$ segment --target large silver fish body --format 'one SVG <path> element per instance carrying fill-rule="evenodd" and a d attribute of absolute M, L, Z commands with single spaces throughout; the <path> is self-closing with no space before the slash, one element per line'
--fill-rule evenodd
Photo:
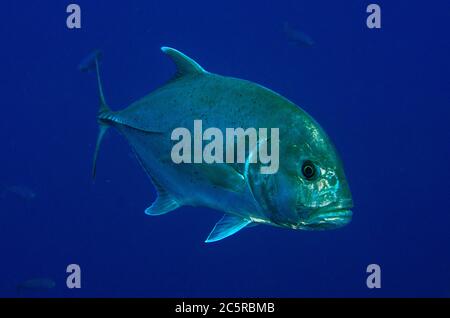
<path fill-rule="evenodd" d="M 157 199 L 145 212 L 150 215 L 162 215 L 185 205 L 206 207 L 223 211 L 225 215 L 214 228 L 205 242 L 218 241 L 250 225 L 265 224 L 294 229 L 318 230 L 341 227 L 351 220 L 352 199 L 341 162 L 330 139 L 317 122 L 298 106 L 273 91 L 249 81 L 222 76 L 205 71 L 199 64 L 175 49 L 163 47 L 162 51 L 172 58 L 177 67 L 177 73 L 171 81 L 123 110 L 115 112 L 111 111 L 104 101 L 98 69 L 98 59 L 95 60 L 100 92 L 100 109 L 98 115 L 100 129 L 94 161 L 94 174 L 99 145 L 107 128 L 113 126 L 124 135 L 132 147 L 142 166 L 150 177 L 158 193 Z M 249 163 L 254 149 L 247 149 L 245 163 L 174 163 L 171 159 L 171 151 L 174 144 L 171 135 L 175 128 L 184 127 L 193 132 L 195 120 L 201 120 L 204 128 L 215 127 L 225 132 L 227 128 L 279 128 L 279 170 L 273 174 L 261 174 L 260 163 Z"/>

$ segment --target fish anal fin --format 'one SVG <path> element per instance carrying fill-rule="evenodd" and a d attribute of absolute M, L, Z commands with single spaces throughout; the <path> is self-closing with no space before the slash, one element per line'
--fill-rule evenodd
<path fill-rule="evenodd" d="M 152 216 L 162 215 L 170 212 L 176 209 L 181 206 L 174 196 L 167 192 L 153 177 L 152 180 L 157 192 L 157 198 L 150 207 L 145 210 L 145 214 Z"/>
<path fill-rule="evenodd" d="M 215 226 L 209 235 L 205 242 L 208 243 L 219 241 L 236 233 L 250 224 L 252 221 L 247 219 L 241 218 L 241 217 L 229 214 L 225 214 L 219 222 L 217 222 Z"/>

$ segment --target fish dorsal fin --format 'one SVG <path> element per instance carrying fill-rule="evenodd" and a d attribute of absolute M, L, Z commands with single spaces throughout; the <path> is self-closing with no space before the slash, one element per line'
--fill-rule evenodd
<path fill-rule="evenodd" d="M 184 54 L 177 50 L 169 47 L 162 47 L 161 50 L 171 58 L 175 63 L 177 68 L 177 72 L 175 78 L 179 78 L 183 76 L 188 75 L 202 74 L 207 73 L 199 64 Z"/>
<path fill-rule="evenodd" d="M 156 189 L 157 193 L 157 198 L 150 207 L 145 210 L 145 214 L 152 216 L 163 215 L 176 209 L 181 206 L 174 197 L 166 190 L 153 178 L 151 178 Z"/>
<path fill-rule="evenodd" d="M 215 242 L 223 239 L 236 233 L 250 224 L 252 221 L 247 219 L 241 218 L 242 217 L 226 214 L 225 214 L 219 222 L 217 222 L 214 228 L 209 235 L 205 242 L 208 243 Z"/>

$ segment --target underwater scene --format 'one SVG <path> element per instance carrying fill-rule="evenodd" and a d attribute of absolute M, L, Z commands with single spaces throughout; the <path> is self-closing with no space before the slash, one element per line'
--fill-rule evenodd
<path fill-rule="evenodd" d="M 265 297 L 269 298 L 390 297 L 450 297 L 450 166 L 450 1 L 337 1 L 269 0 L 117 1 L 11 1 L 2 3 L 1 27 L 2 49 L 0 134 L 2 139 L 0 178 L 0 298 L 120 298 Z"/>

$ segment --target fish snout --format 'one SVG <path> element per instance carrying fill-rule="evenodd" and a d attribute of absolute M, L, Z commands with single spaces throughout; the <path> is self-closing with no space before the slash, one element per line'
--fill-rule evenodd
<path fill-rule="evenodd" d="M 312 230 L 326 230 L 339 228 L 344 226 L 348 224 L 352 219 L 353 214 L 351 210 L 353 207 L 353 202 L 351 198 L 344 200 L 326 206 L 311 210 L 307 212 L 303 211 L 303 214 L 307 217 L 299 223 L 299 228 L 303 229 Z"/>

